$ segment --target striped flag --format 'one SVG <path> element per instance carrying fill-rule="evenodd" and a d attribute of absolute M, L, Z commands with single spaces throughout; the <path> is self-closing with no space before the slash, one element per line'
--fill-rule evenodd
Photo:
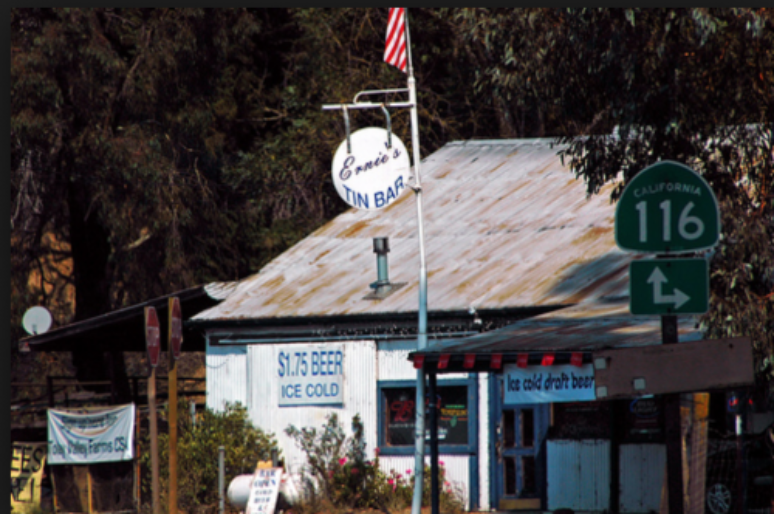
<path fill-rule="evenodd" d="M 402 71 L 406 73 L 407 65 L 406 38 L 405 17 L 405 8 L 389 8 L 389 14 L 384 59 L 387 63 L 397 67 Z"/>

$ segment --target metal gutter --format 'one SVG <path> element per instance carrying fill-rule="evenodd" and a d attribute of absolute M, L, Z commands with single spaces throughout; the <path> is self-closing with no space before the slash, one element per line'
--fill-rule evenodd
<path fill-rule="evenodd" d="M 304 316 L 261 318 L 227 319 L 189 319 L 184 322 L 184 327 L 194 329 L 209 330 L 218 329 L 282 327 L 292 331 L 304 326 L 307 330 L 330 330 L 340 325 L 352 329 L 372 327 L 374 328 L 385 327 L 391 323 L 416 327 L 417 310 L 405 312 L 394 312 L 358 314 L 348 314 L 325 316 Z M 495 322 L 508 319 L 515 320 L 529 318 L 571 306 L 569 305 L 551 305 L 545 306 L 498 309 L 481 309 L 472 313 L 465 310 L 436 311 L 428 313 L 428 322 L 438 324 L 461 324 L 476 323 L 476 317 L 480 320 L 482 325 L 486 326 L 487 322 Z"/>

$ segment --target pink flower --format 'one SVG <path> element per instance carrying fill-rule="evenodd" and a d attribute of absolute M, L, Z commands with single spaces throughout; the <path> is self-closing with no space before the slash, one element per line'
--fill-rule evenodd
<path fill-rule="evenodd" d="M 411 473 L 411 470 L 409 469 L 408 469 L 404 472 L 408 475 L 412 474 Z"/>
<path fill-rule="evenodd" d="M 340 465 L 343 465 L 347 462 L 347 458 L 345 457 L 343 457 L 338 460 L 340 461 L 338 461 Z"/>
<path fill-rule="evenodd" d="M 391 478 L 389 479 L 387 480 L 389 481 L 387 481 L 389 485 L 393 485 L 394 484 L 394 480 Z"/>
<path fill-rule="evenodd" d="M 443 484 L 448 487 L 450 486 L 450 482 L 447 481 Z"/>
<path fill-rule="evenodd" d="M 380 453 L 380 449 L 378 447 L 374 449 L 374 452 L 377 457 L 378 457 Z"/>
<path fill-rule="evenodd" d="M 440 461 L 438 462 L 440 466 L 444 466 L 444 462 L 442 461 Z"/>
<path fill-rule="evenodd" d="M 369 467 L 373 465 L 372 461 L 367 461 L 365 462 L 366 466 L 370 466 Z"/>

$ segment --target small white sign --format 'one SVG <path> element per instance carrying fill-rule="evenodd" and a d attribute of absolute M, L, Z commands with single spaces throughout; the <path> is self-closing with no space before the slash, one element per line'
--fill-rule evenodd
<path fill-rule="evenodd" d="M 585 364 L 580 367 L 571 365 L 531 366 L 520 368 L 515 364 L 505 364 L 503 368 L 503 400 L 506 405 L 537 403 L 592 401 L 596 399 L 594 384 L 594 370 L 592 364 Z"/>
<path fill-rule="evenodd" d="M 277 501 L 283 470 L 279 468 L 262 468 L 256 469 L 251 485 L 250 492 L 246 509 L 245 514 L 273 514 Z"/>
<path fill-rule="evenodd" d="M 350 135 L 350 154 L 346 140 L 341 143 L 334 156 L 332 166 L 332 177 L 336 190 L 343 200 L 353 207 L 365 210 L 378 210 L 386 207 L 395 201 L 405 190 L 408 182 L 410 167 L 408 152 L 400 139 L 392 133 L 388 142 L 388 133 L 384 128 L 368 127 L 356 131 Z"/>
<path fill-rule="evenodd" d="M 321 405 L 338 405 L 343 404 L 343 378 L 344 350 L 342 344 L 298 345 L 289 344 L 276 347 L 277 379 L 279 387 L 278 406 Z"/>

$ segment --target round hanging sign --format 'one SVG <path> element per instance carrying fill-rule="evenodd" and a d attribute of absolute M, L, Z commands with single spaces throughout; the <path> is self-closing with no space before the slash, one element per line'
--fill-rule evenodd
<path fill-rule="evenodd" d="M 336 190 L 343 200 L 353 207 L 366 210 L 378 210 L 386 207 L 396 200 L 405 190 L 409 179 L 410 165 L 408 154 L 402 141 L 393 134 L 389 134 L 384 128 L 368 127 L 356 131 L 350 135 L 349 148 L 346 140 L 341 143 L 334 156 L 332 167 L 332 177 Z"/>

